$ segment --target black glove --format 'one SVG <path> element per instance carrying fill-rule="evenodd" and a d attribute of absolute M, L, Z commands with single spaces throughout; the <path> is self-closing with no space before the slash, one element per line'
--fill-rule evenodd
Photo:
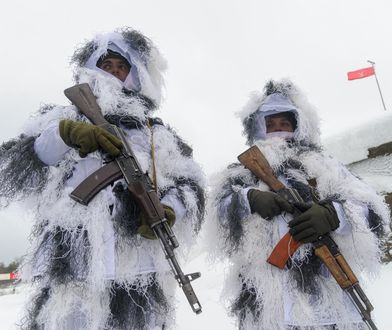
<path fill-rule="evenodd" d="M 332 202 L 322 204 L 305 204 L 295 205 L 305 212 L 291 220 L 288 224 L 290 228 L 289 232 L 293 237 L 296 240 L 302 243 L 307 243 L 314 242 L 318 237 L 328 233 L 338 228 L 339 226 L 339 220 L 335 209 Z"/>
<path fill-rule="evenodd" d="M 141 215 L 141 224 L 138 229 L 137 232 L 143 237 L 149 239 L 156 239 L 156 237 L 153 231 L 147 223 L 147 221 L 144 214 L 142 212 Z M 171 227 L 175 224 L 176 216 L 174 210 L 169 206 L 162 204 L 164 209 L 165 214 L 165 218 L 166 218 L 170 227 Z"/>
<path fill-rule="evenodd" d="M 120 149 L 122 144 L 121 140 L 104 129 L 100 127 L 91 124 L 69 120 L 60 120 L 59 127 L 60 136 L 67 145 L 79 148 L 79 155 L 85 158 L 87 154 L 96 151 L 99 147 L 112 156 L 118 156 L 120 153 Z"/>
<path fill-rule="evenodd" d="M 248 199 L 251 211 L 253 213 L 257 212 L 260 216 L 268 220 L 269 220 L 283 212 L 288 212 L 292 213 L 294 209 L 292 205 L 283 198 L 276 194 L 276 193 L 257 190 L 255 189 L 250 189 L 247 194 Z"/>

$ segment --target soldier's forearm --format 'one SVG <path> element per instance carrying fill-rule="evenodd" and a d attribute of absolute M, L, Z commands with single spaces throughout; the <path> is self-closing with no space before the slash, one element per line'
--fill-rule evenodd
<path fill-rule="evenodd" d="M 53 122 L 50 126 L 45 129 L 37 138 L 34 144 L 34 149 L 39 159 L 43 162 L 48 165 L 55 165 L 64 158 L 64 156 L 71 148 L 64 143 L 59 134 L 57 122 Z"/>

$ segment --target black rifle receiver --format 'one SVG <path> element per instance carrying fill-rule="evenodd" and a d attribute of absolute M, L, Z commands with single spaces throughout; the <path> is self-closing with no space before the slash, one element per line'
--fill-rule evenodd
<path fill-rule="evenodd" d="M 193 311 L 197 314 L 202 312 L 201 306 L 190 282 L 200 277 L 200 272 L 193 273 L 185 275 L 182 270 L 175 256 L 174 251 L 179 245 L 175 236 L 165 217 L 165 213 L 162 205 L 160 202 L 153 183 L 149 176 L 143 172 L 130 146 L 127 141 L 123 132 L 120 128 L 107 122 L 103 115 L 94 95 L 88 84 L 84 83 L 68 88 L 63 92 L 66 96 L 79 110 L 83 114 L 95 125 L 100 126 L 119 138 L 123 142 L 122 154 L 86 178 L 70 195 L 74 200 L 84 205 L 88 205 L 92 198 L 100 191 L 114 181 L 124 177 L 127 184 L 127 188 L 135 199 L 145 216 L 148 224 L 153 231 L 160 242 L 161 246 L 173 272 L 175 278 L 182 289 Z"/>

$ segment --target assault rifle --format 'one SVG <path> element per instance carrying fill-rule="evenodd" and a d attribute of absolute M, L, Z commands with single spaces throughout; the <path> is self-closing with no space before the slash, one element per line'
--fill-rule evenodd
<path fill-rule="evenodd" d="M 156 236 L 159 240 L 165 256 L 169 263 L 175 278 L 182 289 L 193 311 L 197 314 L 202 312 L 201 306 L 190 282 L 200 277 L 200 272 L 184 275 L 174 253 L 174 249 L 178 247 L 179 244 L 165 216 L 164 208 L 160 202 L 153 183 L 147 174 L 143 172 L 133 151 L 127 141 L 123 131 L 118 127 L 110 124 L 104 117 L 94 95 L 91 90 L 88 84 L 79 84 L 65 90 L 64 92 L 66 96 L 93 124 L 103 128 L 119 138 L 123 144 L 120 155 L 90 175 L 71 192 L 70 197 L 76 201 L 87 206 L 94 196 L 100 191 L 116 180 L 123 178 L 127 184 L 127 188 L 146 217 L 146 221 Z"/>
<path fill-rule="evenodd" d="M 374 308 L 360 286 L 357 278 L 349 265 L 339 250 L 338 246 L 328 234 L 319 237 L 313 244 L 315 255 L 319 257 L 326 266 L 339 285 L 348 295 L 368 327 L 373 330 L 378 330 L 371 318 L 371 312 Z M 257 177 L 267 184 L 271 190 L 287 200 L 293 205 L 304 202 L 296 190 L 287 187 L 275 177 L 268 161 L 257 146 L 253 146 L 238 156 L 240 162 Z M 294 240 L 289 231 L 278 243 L 273 250 L 267 261 L 278 268 L 283 269 L 289 259 L 299 247 L 301 243 Z M 296 208 L 293 215 L 301 212 Z"/>

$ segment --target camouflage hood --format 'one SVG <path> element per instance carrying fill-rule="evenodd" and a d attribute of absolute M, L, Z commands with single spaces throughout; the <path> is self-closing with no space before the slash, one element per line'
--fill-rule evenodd
<path fill-rule="evenodd" d="M 266 134 L 265 117 L 269 115 L 284 112 L 293 112 L 295 116 L 297 123 L 294 133 L 294 140 L 300 142 L 313 145 L 320 145 L 320 140 L 319 119 L 314 107 L 308 101 L 304 95 L 291 81 L 287 80 L 276 81 L 270 80 L 265 85 L 263 92 L 253 92 L 246 106 L 238 114 L 242 121 L 244 128 L 244 134 L 247 138 L 248 145 L 252 145 L 256 140 L 266 140 Z"/>
<path fill-rule="evenodd" d="M 149 39 L 137 31 L 128 28 L 124 28 L 115 32 L 101 34 L 97 34 L 91 41 L 87 41 L 84 45 L 77 49 L 72 58 L 72 62 L 75 68 L 74 73 L 76 82 L 79 83 L 84 73 L 91 71 L 99 73 L 98 77 L 102 76 L 107 78 L 122 88 L 147 98 L 158 106 L 162 97 L 162 91 L 164 86 L 163 73 L 166 68 L 166 62 L 160 54 L 158 50 Z M 116 52 L 122 56 L 130 63 L 131 67 L 130 71 L 124 82 L 122 82 L 96 66 L 97 62 L 109 50 Z M 93 82 L 88 83 L 93 84 Z"/>

